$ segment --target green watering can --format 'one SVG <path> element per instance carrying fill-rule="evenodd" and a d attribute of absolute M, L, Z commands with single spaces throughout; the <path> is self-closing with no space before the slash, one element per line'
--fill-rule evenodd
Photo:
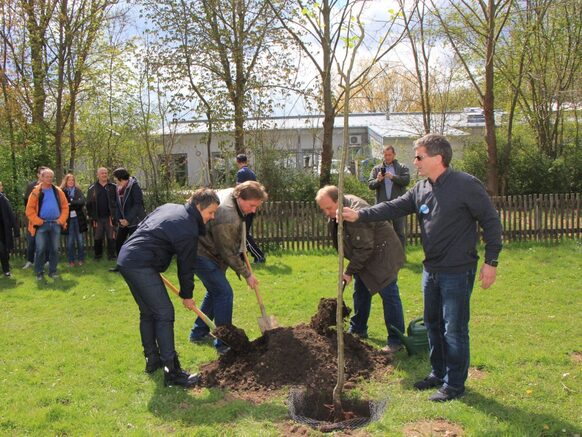
<path fill-rule="evenodd" d="M 390 325 L 389 329 L 398 335 L 398 336 L 405 346 L 409 355 L 419 354 L 428 351 L 429 348 L 427 330 L 424 324 L 423 317 L 419 317 L 410 322 L 407 329 L 407 336 L 393 325 Z"/>

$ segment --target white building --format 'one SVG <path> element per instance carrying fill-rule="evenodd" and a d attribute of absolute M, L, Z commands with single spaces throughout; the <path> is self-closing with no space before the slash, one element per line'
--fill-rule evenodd
<path fill-rule="evenodd" d="M 248 147 L 251 166 L 256 154 L 267 148 L 282 152 L 275 165 L 308 169 L 318 173 L 319 169 L 323 130 L 323 115 L 305 115 L 301 116 L 275 117 L 247 120 L 245 127 L 245 143 Z M 356 113 L 349 116 L 349 131 L 350 165 L 353 172 L 359 161 L 371 158 L 381 158 L 383 145 L 393 145 L 400 161 L 412 167 L 412 142 L 423 135 L 422 113 Z M 171 144 L 172 161 L 178 178 L 190 185 L 200 185 L 208 183 L 208 126 L 206 120 L 175 121 L 171 134 L 165 135 L 166 144 Z M 480 108 L 468 108 L 464 111 L 433 115 L 433 131 L 446 135 L 453 146 L 455 157 L 461 157 L 466 144 L 484 141 L 485 129 L 484 116 Z M 220 131 L 213 133 L 210 148 L 213 169 L 219 174 L 224 173 L 234 165 L 233 122 L 222 122 Z M 343 117 L 339 116 L 335 119 L 333 140 L 334 160 L 340 156 L 339 151 L 343 142 Z"/>

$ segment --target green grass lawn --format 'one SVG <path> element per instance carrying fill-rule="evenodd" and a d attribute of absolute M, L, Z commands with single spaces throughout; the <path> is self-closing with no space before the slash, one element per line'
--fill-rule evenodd
<path fill-rule="evenodd" d="M 13 259 L 13 279 L 0 278 L 0 435 L 201 435 L 282 435 L 289 431 L 284 392 L 261 404 L 253 404 L 216 389 L 189 391 L 177 388 L 164 388 L 160 371 L 151 377 L 143 373 L 144 366 L 138 331 L 138 310 L 121 276 L 106 271 L 110 264 L 89 262 L 85 267 L 71 269 L 60 263 L 61 279 L 38 285 L 31 270 L 20 270 L 21 260 Z M 535 244 L 507 246 L 502 253 L 497 282 L 491 290 L 482 290 L 476 285 L 472 298 L 471 343 L 472 367 L 465 397 L 442 405 L 427 401 L 428 394 L 414 391 L 411 384 L 428 372 L 427 356 L 409 358 L 404 351 L 397 355 L 392 373 L 382 382 L 361 383 L 365 391 L 390 398 L 383 418 L 363 430 L 370 435 L 401 435 L 411 423 L 443 419 L 463 429 L 466 435 L 489 436 L 581 435 L 582 427 L 582 244 L 569 241 L 557 245 Z M 337 257 L 332 254 L 270 255 L 267 264 L 257 269 L 268 314 L 274 314 L 283 327 L 308 321 L 316 310 L 319 298 L 336 296 Z M 194 317 L 176 301 L 176 344 L 183 366 L 193 370 L 217 357 L 211 345 L 191 345 L 186 341 Z M 422 251 L 417 246 L 408 249 L 408 263 L 401 272 L 399 281 L 407 322 L 422 313 L 420 282 Z M 235 292 L 234 324 L 244 329 L 252 340 L 260 334 L 256 318 L 260 315 L 252 290 L 229 273 Z M 370 323 L 370 343 L 381 348 L 386 338 L 379 298 L 375 296 Z M 204 288 L 200 284 L 194 296 L 200 302 Z M 175 281 L 174 265 L 167 275 Z M 351 291 L 345 301 L 351 306 Z"/>

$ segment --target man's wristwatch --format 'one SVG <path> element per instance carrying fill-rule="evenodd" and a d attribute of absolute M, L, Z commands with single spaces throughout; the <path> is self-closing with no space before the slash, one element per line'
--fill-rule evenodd
<path fill-rule="evenodd" d="M 486 259 L 485 264 L 487 264 L 493 267 L 497 267 L 498 265 L 498 260 L 496 259 L 492 260 L 487 260 Z"/>

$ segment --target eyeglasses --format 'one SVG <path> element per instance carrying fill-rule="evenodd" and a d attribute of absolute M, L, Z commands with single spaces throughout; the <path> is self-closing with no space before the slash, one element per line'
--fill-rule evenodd
<path fill-rule="evenodd" d="M 426 155 L 416 155 L 414 158 L 414 160 L 422 161 L 423 160 L 428 157 L 430 156 Z"/>

